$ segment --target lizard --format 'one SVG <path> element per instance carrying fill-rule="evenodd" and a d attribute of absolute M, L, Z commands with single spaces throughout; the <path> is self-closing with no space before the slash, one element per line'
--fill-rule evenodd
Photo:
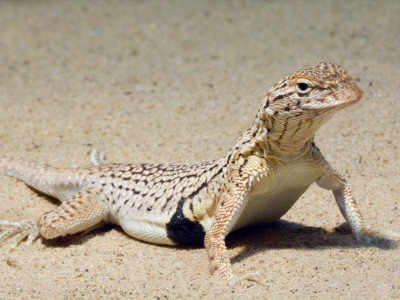
<path fill-rule="evenodd" d="M 0 157 L 0 174 L 11 176 L 23 181 L 30 187 L 60 200 L 61 204 L 53 211 L 48 212 L 33 221 L 0 221 L 0 225 L 10 226 L 0 237 L 0 244 L 12 237 L 12 249 L 25 239 L 29 245 L 36 239 L 50 239 L 89 230 L 94 227 L 107 222 L 119 225 L 129 236 L 151 243 L 169 245 L 205 245 L 212 272 L 229 283 L 235 282 L 236 278 L 233 273 L 224 238 L 231 232 L 246 226 L 271 223 L 281 218 L 308 188 L 314 182 L 324 189 L 331 190 L 341 212 L 351 229 L 356 240 L 368 239 L 362 216 L 346 180 L 328 163 L 314 142 L 315 132 L 338 111 L 359 101 L 363 93 L 344 67 L 335 63 L 321 62 L 311 67 L 303 69 L 283 78 L 270 88 L 260 105 L 252 124 L 237 140 L 225 156 L 209 162 L 194 164 L 131 164 L 105 163 L 94 160 L 94 166 L 73 168 L 59 168 L 15 158 Z"/>

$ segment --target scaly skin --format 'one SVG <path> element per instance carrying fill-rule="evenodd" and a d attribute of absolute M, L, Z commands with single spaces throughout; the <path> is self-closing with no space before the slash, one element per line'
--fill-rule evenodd
<path fill-rule="evenodd" d="M 35 189 L 59 199 L 62 203 L 56 210 L 45 214 L 36 222 L 18 222 L 0 221 L 0 224 L 13 226 L 11 230 L 5 231 L 0 237 L 0 241 L 13 236 L 13 247 L 26 237 L 29 244 L 38 237 L 49 239 L 90 229 L 102 222 L 112 222 L 120 225 L 126 233 L 138 239 L 160 244 L 205 244 L 212 270 L 229 283 L 235 282 L 225 244 L 225 236 L 239 228 L 254 224 L 270 223 L 285 214 L 307 188 L 314 182 L 324 189 L 332 190 L 339 207 L 357 239 L 363 238 L 364 226 L 360 212 L 344 179 L 327 162 L 313 141 L 316 131 L 336 112 L 361 100 L 362 92 L 343 67 L 334 63 L 320 63 L 310 68 L 301 70 L 282 79 L 271 88 L 260 106 L 253 124 L 241 135 L 226 156 L 211 162 L 189 165 L 147 164 L 103 164 L 94 159 L 95 166 L 88 168 L 57 168 L 16 159 L 0 158 L 0 173 L 20 179 Z"/>

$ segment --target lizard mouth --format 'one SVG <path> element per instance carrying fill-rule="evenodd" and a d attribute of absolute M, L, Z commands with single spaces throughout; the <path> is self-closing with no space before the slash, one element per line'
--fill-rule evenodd
<path fill-rule="evenodd" d="M 350 89 L 346 89 L 346 90 L 339 93 L 338 92 L 337 98 L 338 98 L 336 106 L 339 108 L 343 108 L 354 104 L 358 102 L 362 98 L 363 92 L 358 86 L 354 85 Z"/>
<path fill-rule="evenodd" d="M 360 100 L 363 94 L 361 89 L 354 85 L 350 88 L 348 88 L 334 92 L 329 91 L 325 91 L 317 95 L 308 98 L 302 99 L 302 108 L 306 110 L 322 110 L 336 108 L 343 108 L 354 104 Z"/>

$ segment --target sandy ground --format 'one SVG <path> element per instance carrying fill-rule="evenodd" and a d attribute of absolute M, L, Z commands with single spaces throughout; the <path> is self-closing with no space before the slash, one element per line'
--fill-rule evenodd
<path fill-rule="evenodd" d="M 365 92 L 362 101 L 340 113 L 317 133 L 316 141 L 328 159 L 345 175 L 353 189 L 368 227 L 377 230 L 399 230 L 400 168 L 399 151 L 400 5 L 399 1 L 217 1 L 50 1 L 0 1 L 0 153 L 49 163 L 58 166 L 89 165 L 88 151 L 93 147 L 105 152 L 111 162 L 198 162 L 216 158 L 224 154 L 243 130 L 250 124 L 265 92 L 276 80 L 300 68 L 322 61 L 333 61 L 343 64 Z M 349 235 L 335 232 L 334 228 L 344 222 L 331 193 L 312 186 L 283 219 L 287 222 L 270 227 L 250 228 L 230 235 L 227 240 L 234 271 L 239 277 L 251 272 L 260 272 L 263 285 L 244 282 L 234 292 L 210 274 L 204 249 L 162 247 L 134 240 L 117 228 L 109 226 L 83 237 L 74 236 L 28 247 L 24 245 L 9 253 L 9 243 L 0 248 L 0 299 L 33 298 L 61 299 L 82 298 L 226 298 L 305 298 L 364 299 L 400 297 L 400 250 L 385 243 L 358 246 Z M 0 219 L 17 220 L 34 219 L 57 206 L 55 201 L 33 191 L 17 180 L 2 176 L 0 184 Z"/>

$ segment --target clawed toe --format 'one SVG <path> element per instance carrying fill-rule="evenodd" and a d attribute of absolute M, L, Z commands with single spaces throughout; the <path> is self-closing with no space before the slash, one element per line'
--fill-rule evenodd
<path fill-rule="evenodd" d="M 241 277 L 237 278 L 236 276 L 232 277 L 229 281 L 229 285 L 232 289 L 233 288 L 240 283 L 244 281 L 252 281 L 257 283 L 258 284 L 263 285 L 261 278 L 261 276 L 258 272 L 254 272 L 254 273 L 247 274 Z"/>
<path fill-rule="evenodd" d="M 0 245 L 5 241 L 11 238 L 11 249 L 15 249 L 22 241 L 26 239 L 26 244 L 31 245 L 34 241 L 40 237 L 39 229 L 36 222 L 27 221 L 23 222 L 12 222 L 4 220 L 0 220 L 0 225 L 10 226 L 11 228 L 3 232 L 0 236 Z"/>

